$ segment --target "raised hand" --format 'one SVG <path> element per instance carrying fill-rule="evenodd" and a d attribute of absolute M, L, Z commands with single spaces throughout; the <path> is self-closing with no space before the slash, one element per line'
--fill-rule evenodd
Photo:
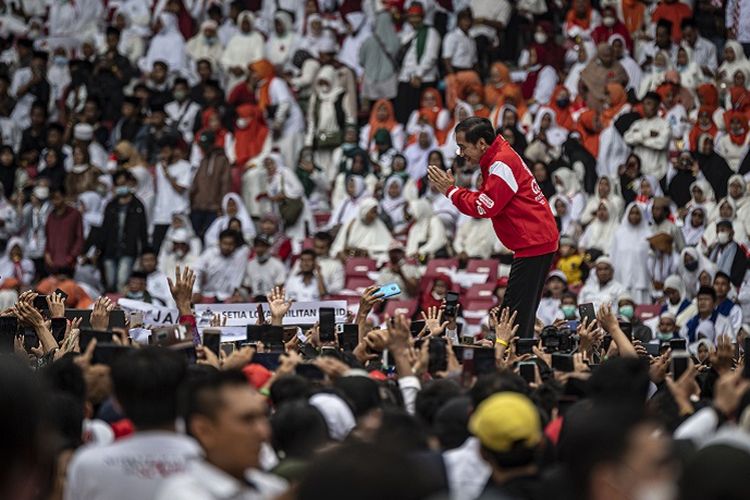
<path fill-rule="evenodd" d="M 508 347 L 512 339 L 515 335 L 519 327 L 515 322 L 517 314 L 517 311 L 513 311 L 512 316 L 509 307 L 504 307 L 498 319 L 496 316 L 496 323 L 495 330 L 496 342 L 501 344 L 504 342 L 505 347 Z"/>
<path fill-rule="evenodd" d="M 192 310 L 191 306 L 192 302 L 192 293 L 196 278 L 195 274 L 187 265 L 181 273 L 180 265 L 176 267 L 174 282 L 168 277 L 168 282 L 171 294 L 177 306 L 179 314 L 182 316 L 192 315 Z"/>
<path fill-rule="evenodd" d="M 90 319 L 91 328 L 95 330 L 104 331 L 108 330 L 110 312 L 114 309 L 114 305 L 109 298 L 105 296 L 100 296 L 95 303 Z"/>
<path fill-rule="evenodd" d="M 374 306 L 374 305 L 383 301 L 382 296 L 378 291 L 380 287 L 376 285 L 366 287 L 360 299 L 360 305 L 358 315 L 361 318 L 366 318 Z"/>
<path fill-rule="evenodd" d="M 282 287 L 275 287 L 268 295 L 268 302 L 271 314 L 271 325 L 283 325 L 283 318 L 287 313 L 291 307 L 292 301 L 286 299 L 285 292 Z"/>
<path fill-rule="evenodd" d="M 425 322 L 427 330 L 430 336 L 438 336 L 442 334 L 449 323 L 448 321 L 441 322 L 444 308 L 435 306 L 428 307 L 426 315 L 424 311 L 421 312 L 422 318 Z"/>
<path fill-rule="evenodd" d="M 61 294 L 55 293 L 51 294 L 46 296 L 46 299 L 48 306 L 50 314 L 50 318 L 65 318 L 65 305 Z"/>

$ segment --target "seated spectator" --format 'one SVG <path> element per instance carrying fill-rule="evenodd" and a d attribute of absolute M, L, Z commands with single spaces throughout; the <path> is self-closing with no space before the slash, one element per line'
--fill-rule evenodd
<path fill-rule="evenodd" d="M 731 324 L 726 316 L 721 315 L 716 308 L 716 293 L 714 289 L 709 286 L 702 286 L 697 293 L 697 314 L 684 324 L 680 330 L 680 336 L 691 343 L 703 338 L 713 344 L 717 343 L 719 338 L 723 336 L 727 336 L 731 342 L 736 338 L 736 332 L 732 331 Z"/>
<path fill-rule="evenodd" d="M 244 273 L 237 271 L 244 268 L 248 259 L 249 250 L 246 245 L 241 244 L 242 238 L 238 232 L 227 228 L 219 234 L 219 246 L 207 248 L 201 255 L 196 266 L 197 282 L 202 296 L 212 298 L 218 301 L 223 301 L 233 296 L 242 283 Z"/>
<path fill-rule="evenodd" d="M 600 256 L 595 263 L 595 271 L 581 290 L 578 297 L 579 303 L 594 303 L 595 307 L 599 305 L 608 303 L 615 304 L 618 297 L 624 293 L 626 289 L 623 285 L 614 279 L 613 261 L 608 256 Z"/>
<path fill-rule="evenodd" d="M 717 241 L 709 250 L 709 258 L 716 266 L 717 270 L 729 275 L 732 285 L 739 286 L 742 282 L 747 262 L 747 258 L 744 250 L 734 239 L 734 230 L 731 221 L 723 219 L 716 223 Z"/>
<path fill-rule="evenodd" d="M 442 222 L 434 213 L 429 203 L 424 199 L 410 201 L 405 210 L 405 217 L 411 224 L 408 234 L 406 248 L 407 256 L 421 261 L 425 261 L 437 256 L 447 256 L 447 249 L 448 241 L 445 229 Z"/>
<path fill-rule="evenodd" d="M 317 257 L 314 250 L 310 249 L 306 249 L 300 254 L 299 263 L 299 267 L 297 272 L 291 272 L 285 283 L 284 291 L 291 300 L 302 302 L 319 301 L 328 293 L 326 289 L 325 282 L 319 266 L 317 262 Z"/>
<path fill-rule="evenodd" d="M 378 280 L 378 285 L 384 285 L 394 283 L 398 286 L 401 291 L 399 298 L 405 300 L 418 298 L 419 288 L 421 273 L 417 265 L 407 261 L 404 245 L 397 240 L 393 240 L 388 249 L 388 262 L 381 268 Z"/>
<path fill-rule="evenodd" d="M 359 208 L 357 216 L 339 230 L 331 248 L 331 254 L 343 260 L 348 256 L 366 256 L 378 260 L 384 260 L 393 239 L 390 232 L 385 224 L 378 216 L 378 202 L 370 198 L 363 201 Z"/>

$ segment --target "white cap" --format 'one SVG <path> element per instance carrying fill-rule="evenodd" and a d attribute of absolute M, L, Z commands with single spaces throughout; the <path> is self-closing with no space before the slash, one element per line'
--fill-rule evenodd
<path fill-rule="evenodd" d="M 74 126 L 74 139 L 84 141 L 89 141 L 93 139 L 93 133 L 94 131 L 92 126 L 88 124 L 84 123 L 80 123 Z"/>

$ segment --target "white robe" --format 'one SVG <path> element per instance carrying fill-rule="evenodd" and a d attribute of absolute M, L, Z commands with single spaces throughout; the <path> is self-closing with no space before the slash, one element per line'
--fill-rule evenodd
<path fill-rule="evenodd" d="M 614 279 L 624 286 L 638 304 L 646 303 L 650 300 L 649 293 L 651 282 L 648 270 L 646 265 L 650 247 L 647 239 L 651 234 L 648 224 L 648 217 L 637 204 L 631 203 L 625 210 L 620 225 L 615 232 L 612 246 L 611 257 L 614 267 Z M 638 207 L 642 216 L 640 224 L 633 226 L 628 220 L 628 214 L 633 207 Z"/>

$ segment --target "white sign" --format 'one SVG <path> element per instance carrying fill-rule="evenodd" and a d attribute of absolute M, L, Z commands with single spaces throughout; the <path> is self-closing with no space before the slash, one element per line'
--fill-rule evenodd
<path fill-rule="evenodd" d="M 169 308 L 131 299 L 122 298 L 117 301 L 120 306 L 126 313 L 135 312 L 143 312 L 144 325 L 170 325 L 177 324 L 179 319 L 179 314 L 177 309 Z"/>
<path fill-rule="evenodd" d="M 221 331 L 220 340 L 222 343 L 226 342 L 245 341 L 247 338 L 247 330 L 246 326 L 226 326 L 222 327 L 199 327 L 198 329 L 202 340 L 204 329 L 208 328 L 217 329 Z"/>
<path fill-rule="evenodd" d="M 196 321 L 199 327 L 209 326 L 212 317 L 217 314 L 226 319 L 226 326 L 243 326 L 257 323 L 258 317 L 257 307 L 260 303 L 239 303 L 235 304 L 195 304 Z M 283 325 L 315 324 L 318 320 L 318 313 L 320 308 L 333 308 L 335 312 L 336 323 L 345 323 L 347 316 L 347 301 L 340 301 L 295 302 L 283 319 Z M 261 303 L 267 322 L 270 322 L 270 310 L 267 303 Z"/>

